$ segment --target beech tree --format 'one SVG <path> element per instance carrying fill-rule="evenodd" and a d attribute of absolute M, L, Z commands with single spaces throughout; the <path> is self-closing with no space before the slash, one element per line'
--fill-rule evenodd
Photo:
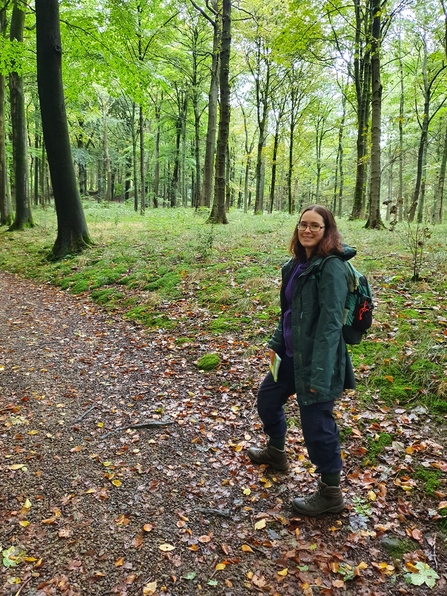
<path fill-rule="evenodd" d="M 220 74 L 219 79 L 220 101 L 220 109 L 215 171 L 215 185 L 213 206 L 210 215 L 208 219 L 208 223 L 217 223 L 224 224 L 228 223 L 225 206 L 226 174 L 227 147 L 229 135 L 230 119 L 230 86 L 229 82 L 230 60 L 231 38 L 231 0 L 222 0 L 222 35 L 220 55 Z"/>
<path fill-rule="evenodd" d="M 14 181 L 15 209 L 14 220 L 10 227 L 11 230 L 20 230 L 33 226 L 29 190 L 28 163 L 28 148 L 27 127 L 25 111 L 25 103 L 23 83 L 21 72 L 22 66 L 16 58 L 14 67 L 9 76 L 11 111 Z M 22 43 L 25 18 L 25 6 L 18 0 L 14 0 L 10 31 L 10 39 Z"/>
<path fill-rule="evenodd" d="M 62 81 L 62 54 L 59 18 L 59 0 L 36 0 L 37 71 L 38 86 L 43 132 L 49 165 L 57 216 L 58 228 L 57 237 L 52 250 L 52 258 L 59 259 L 70 253 L 78 252 L 91 244 L 78 189 L 74 169 L 69 138 Z"/>
<path fill-rule="evenodd" d="M 6 146 L 6 142 L 5 129 L 6 125 L 5 118 L 5 73 L 0 69 L 0 225 L 10 225 L 12 222 L 12 218 L 10 200 L 8 192 L 7 175 Z M 6 1 L 0 2 L 0 37 L 4 39 L 6 34 L 7 18 L 7 8 L 9 3 Z"/>

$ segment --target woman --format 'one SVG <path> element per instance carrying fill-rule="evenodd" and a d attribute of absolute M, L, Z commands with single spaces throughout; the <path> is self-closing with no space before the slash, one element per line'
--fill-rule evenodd
<path fill-rule="evenodd" d="M 343 244 L 332 213 L 321 205 L 311 205 L 303 211 L 291 240 L 290 249 L 293 256 L 282 269 L 281 316 L 277 329 L 268 344 L 272 364 L 277 353 L 281 359 L 277 379 L 269 372 L 259 388 L 257 406 L 268 440 L 265 448 L 249 448 L 248 455 L 252 463 L 269 465 L 278 470 L 287 471 L 288 463 L 285 448 L 286 424 L 283 406 L 290 395 L 296 393 L 300 410 L 302 430 L 309 457 L 321 478 L 316 492 L 309 496 L 295 498 L 292 504 L 295 511 L 302 515 L 316 516 L 323 513 L 342 511 L 344 504 L 340 484 L 340 473 L 342 466 L 338 429 L 333 415 L 334 401 L 341 396 L 343 389 L 356 387 L 352 367 L 342 334 L 345 301 L 348 290 L 348 279 L 344 261 L 355 256 L 355 250 Z"/>

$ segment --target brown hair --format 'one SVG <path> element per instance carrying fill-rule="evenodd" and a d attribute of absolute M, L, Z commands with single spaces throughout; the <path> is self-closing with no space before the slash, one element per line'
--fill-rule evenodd
<path fill-rule="evenodd" d="M 309 206 L 302 211 L 299 220 L 300 221 L 305 213 L 309 211 L 316 211 L 323 218 L 325 227 L 323 238 L 315 248 L 313 254 L 318 256 L 325 257 L 332 253 L 342 252 L 342 239 L 337 227 L 333 214 L 327 208 L 317 204 Z M 296 260 L 302 261 L 306 261 L 306 252 L 299 240 L 298 228 L 296 226 L 289 247 L 290 251 Z"/>

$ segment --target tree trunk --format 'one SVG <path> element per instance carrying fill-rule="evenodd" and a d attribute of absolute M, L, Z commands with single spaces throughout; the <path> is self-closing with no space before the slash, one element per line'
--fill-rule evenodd
<path fill-rule="evenodd" d="M 160 146 L 160 139 L 161 117 L 161 99 L 160 103 L 155 106 L 155 117 L 156 125 L 155 140 L 154 161 L 155 163 L 154 167 L 153 204 L 154 208 L 158 208 L 159 185 L 160 177 L 160 166 L 159 162 Z"/>
<path fill-rule="evenodd" d="M 138 213 L 138 203 L 139 205 L 138 196 L 138 187 L 137 148 L 137 132 L 135 127 L 136 105 L 133 101 L 132 106 L 132 119 L 131 128 L 132 144 L 133 166 L 133 179 L 134 201 L 134 211 Z"/>
<path fill-rule="evenodd" d="M 402 222 L 404 209 L 403 202 L 404 204 L 403 197 L 403 135 L 404 113 L 404 84 L 403 61 L 401 58 L 399 61 L 400 83 L 399 121 L 398 130 L 399 128 L 399 154 L 398 158 L 399 170 L 399 181 L 397 199 L 397 208 L 396 217 Z M 399 54 L 401 54 L 400 50 L 401 46 L 399 37 Z"/>
<path fill-rule="evenodd" d="M 217 115 L 218 105 L 220 56 L 219 47 L 221 41 L 222 27 L 221 15 L 217 14 L 215 22 L 213 24 L 214 29 L 210 87 L 208 98 L 208 118 L 206 139 L 204 165 L 203 180 L 203 188 L 200 205 L 210 207 L 213 190 L 214 158 L 216 146 Z M 216 12 L 218 3 L 213 0 L 211 3 Z"/>
<path fill-rule="evenodd" d="M 58 0 L 36 0 L 37 70 L 38 86 L 44 138 L 50 170 L 58 224 L 58 233 L 52 252 L 53 258 L 61 258 L 70 253 L 78 252 L 91 244 L 77 185 L 71 152 L 65 108 L 62 80 L 62 57 L 60 33 Z"/>
<path fill-rule="evenodd" d="M 419 144 L 417 164 L 417 172 L 412 204 L 411 204 L 408 216 L 408 222 L 413 222 L 418 204 L 420 199 L 421 189 L 425 187 L 425 182 L 423 178 L 426 170 L 425 166 L 426 160 L 426 151 L 428 135 L 430 100 L 430 90 L 425 86 L 426 91 L 424 105 L 424 112 L 421 127 L 421 134 Z"/>
<path fill-rule="evenodd" d="M 342 117 L 340 125 L 338 140 L 339 166 L 339 179 L 338 202 L 338 215 L 341 219 L 343 211 L 343 203 L 344 181 L 344 148 L 343 144 L 344 130 L 346 115 L 346 93 L 343 93 L 342 104 Z"/>
<path fill-rule="evenodd" d="M 279 143 L 280 125 L 280 119 L 278 118 L 276 125 L 274 140 L 272 160 L 271 183 L 270 193 L 269 208 L 269 212 L 273 213 L 275 194 L 276 177 L 277 165 L 277 156 Z"/>
<path fill-rule="evenodd" d="M 264 207 L 264 197 L 263 174 L 264 158 L 263 154 L 266 140 L 266 131 L 269 105 L 268 101 L 270 89 L 270 66 L 267 62 L 267 71 L 264 89 L 261 90 L 260 76 L 257 76 L 255 81 L 256 87 L 257 113 L 258 121 L 258 128 L 259 134 L 257 148 L 256 175 L 256 188 L 254 214 L 262 214 Z"/>
<path fill-rule="evenodd" d="M 21 67 L 10 73 L 9 81 L 10 85 L 11 118 L 12 130 L 14 182 L 16 211 L 14 220 L 10 227 L 11 230 L 20 230 L 33 226 L 29 192 L 28 159 L 28 146 L 24 94 L 22 77 L 19 73 Z M 25 17 L 25 13 L 15 0 L 12 15 L 10 31 L 10 39 L 22 43 Z"/>
<path fill-rule="evenodd" d="M 369 209 L 369 216 L 366 227 L 373 229 L 379 229 L 383 227 L 380 209 L 381 171 L 381 117 L 382 91 L 380 63 L 381 37 L 381 25 L 382 13 L 385 3 L 383 0 L 372 0 L 372 32 L 371 55 L 371 73 L 372 103 L 371 114 L 372 118 L 371 159 L 370 196 Z"/>
<path fill-rule="evenodd" d="M 0 225 L 10 225 L 12 222 L 11 207 L 7 187 L 7 170 L 5 124 L 5 79 L 4 75 L 0 73 Z M 6 26 L 7 22 L 6 15 L 6 4 L 0 8 L 0 37 L 3 38 L 6 32 Z"/>
<path fill-rule="evenodd" d="M 144 120 L 143 109 L 141 105 L 139 107 L 139 122 L 140 156 L 140 177 L 141 191 L 140 210 L 140 214 L 144 216 L 146 204 L 146 195 L 145 172 L 145 162 L 144 139 Z"/>
<path fill-rule="evenodd" d="M 10 202 L 7 190 L 7 171 L 6 150 L 5 141 L 6 143 L 5 130 L 5 79 L 4 75 L 0 73 L 0 225 L 10 225 L 12 222 L 11 209 Z M 0 10 L 0 37 L 4 37 L 6 30 L 6 6 L 3 6 Z"/>
<path fill-rule="evenodd" d="M 220 55 L 220 75 L 219 79 L 220 93 L 220 108 L 219 127 L 216 158 L 214 198 L 213 207 L 207 222 L 224 224 L 228 223 L 225 208 L 225 184 L 226 162 L 226 152 L 229 134 L 230 116 L 230 94 L 229 75 L 231 40 L 231 0 L 222 0 L 222 37 Z"/>
<path fill-rule="evenodd" d="M 357 154 L 356 177 L 353 206 L 351 218 L 358 219 L 362 217 L 365 207 L 367 172 L 367 156 L 371 86 L 371 58 L 369 46 L 370 20 L 371 12 L 368 1 L 364 16 L 362 17 L 360 0 L 355 0 L 355 15 L 356 25 L 354 57 L 354 80 L 357 103 Z"/>
<path fill-rule="evenodd" d="M 447 161 L 447 120 L 445 120 L 445 124 L 444 141 L 440 167 L 438 180 L 435 191 L 433 210 L 432 219 L 432 223 L 437 224 L 442 223 L 443 198 L 445 181 Z"/>
<path fill-rule="evenodd" d="M 112 185 L 111 162 L 109 152 L 108 136 L 107 113 L 107 109 L 105 104 L 102 106 L 103 110 L 103 141 L 104 163 L 104 167 L 106 182 L 106 187 L 104 199 L 108 202 L 110 202 L 112 198 Z"/>

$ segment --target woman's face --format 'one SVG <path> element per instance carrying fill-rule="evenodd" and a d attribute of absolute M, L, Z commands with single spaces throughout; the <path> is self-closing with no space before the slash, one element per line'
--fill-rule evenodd
<path fill-rule="evenodd" d="M 298 225 L 298 234 L 299 240 L 306 252 L 307 257 L 310 256 L 315 248 L 320 242 L 324 236 L 325 230 L 324 219 L 317 211 L 309 210 L 303 214 Z M 315 230 L 311 230 L 309 226 L 312 226 Z M 305 229 L 300 229 L 305 226 Z"/>

